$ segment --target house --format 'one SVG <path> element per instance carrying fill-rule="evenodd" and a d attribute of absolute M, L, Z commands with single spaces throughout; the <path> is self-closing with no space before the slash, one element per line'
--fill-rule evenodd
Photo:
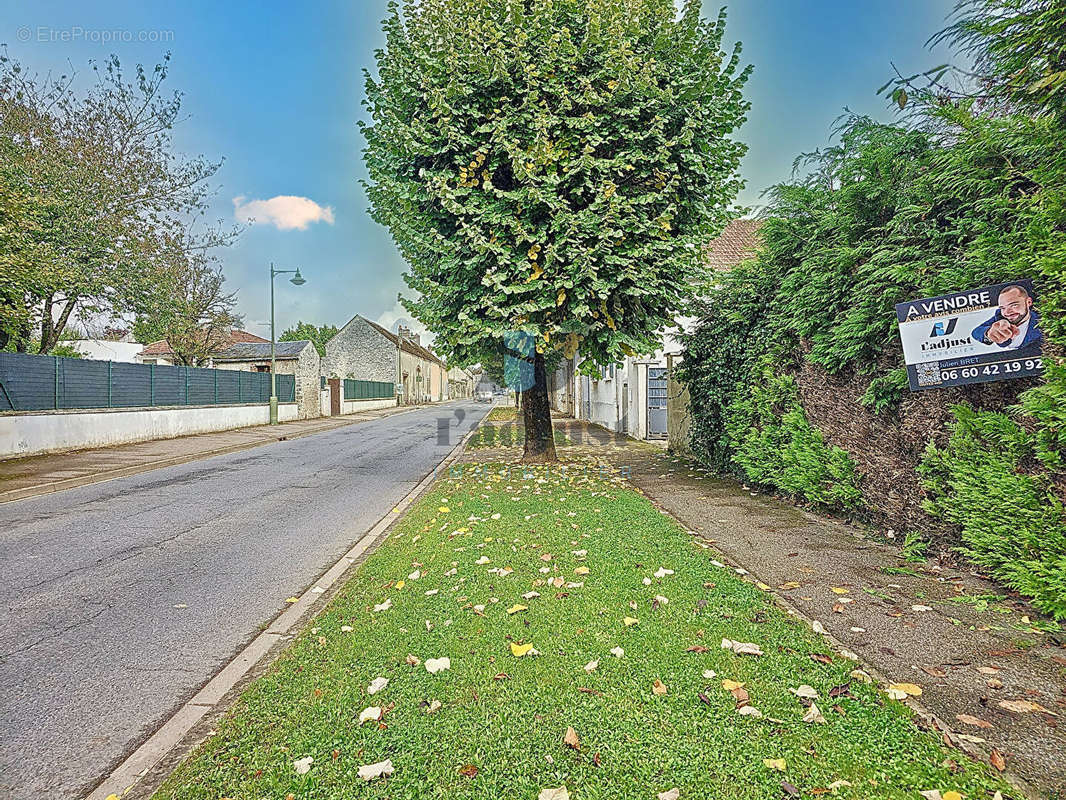
<path fill-rule="evenodd" d="M 448 369 L 447 374 L 447 384 L 448 398 L 452 400 L 459 399 L 469 398 L 473 396 L 475 381 L 474 376 L 467 370 L 463 368 L 453 367 Z"/>
<path fill-rule="evenodd" d="M 298 410 L 298 417 L 302 419 L 321 416 L 320 383 L 321 360 L 313 342 L 305 340 L 276 342 L 274 358 L 277 374 L 295 374 L 295 398 Z M 247 341 L 234 343 L 212 357 L 213 367 L 223 370 L 239 370 L 255 372 L 271 372 L 271 343 L 267 341 Z"/>
<path fill-rule="evenodd" d="M 668 367 L 680 360 L 684 348 L 668 330 L 661 335 L 661 347 L 651 354 L 626 358 L 620 363 L 597 368 L 591 376 L 580 374 L 581 360 L 579 356 L 564 361 L 549 378 L 549 394 L 553 409 L 639 439 L 665 439 L 668 435 Z M 755 253 L 758 242 L 759 220 L 739 219 L 730 223 L 719 237 L 709 243 L 703 253 L 709 271 L 726 272 Z M 687 329 L 695 321 L 690 318 L 678 318 L 678 328 Z"/>
<path fill-rule="evenodd" d="M 396 384 L 398 401 L 402 404 L 431 403 L 448 399 L 448 369 L 444 362 L 429 349 L 421 345 L 419 336 L 402 325 L 396 334 L 357 314 L 326 344 L 326 354 L 322 361 L 322 374 L 328 378 L 352 378 L 361 380 L 382 381 Z"/>
<path fill-rule="evenodd" d="M 79 339 L 61 342 L 79 351 L 84 359 L 107 361 L 122 363 L 138 363 L 138 356 L 145 346 L 135 341 L 132 334 L 127 333 L 120 338 L 112 339 Z"/>
<path fill-rule="evenodd" d="M 179 363 L 167 340 L 157 340 L 141 348 L 136 357 L 138 363 L 147 364 L 175 365 Z M 269 340 L 263 338 L 239 329 L 232 329 L 228 335 L 225 345 L 219 348 L 220 352 L 231 345 L 243 343 L 264 343 L 269 344 Z"/>

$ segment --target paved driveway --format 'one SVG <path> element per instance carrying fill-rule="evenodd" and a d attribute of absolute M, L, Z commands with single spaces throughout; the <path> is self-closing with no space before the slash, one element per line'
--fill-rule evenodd
<path fill-rule="evenodd" d="M 285 606 L 285 599 L 303 590 L 443 459 L 488 407 L 471 403 L 449 403 L 262 447 L 49 495 L 0 505 L 0 561 L 4 566 L 0 597 L 0 796 L 14 800 L 80 798 L 187 699 Z M 441 436 L 439 419 L 447 419 L 449 435 Z"/>

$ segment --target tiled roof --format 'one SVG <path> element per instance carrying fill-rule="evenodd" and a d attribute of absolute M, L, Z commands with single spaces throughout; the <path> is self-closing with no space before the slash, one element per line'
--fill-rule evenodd
<path fill-rule="evenodd" d="M 758 246 L 758 232 L 762 224 L 762 220 L 746 219 L 738 219 L 731 221 L 722 234 L 705 247 L 705 262 L 714 271 L 728 271 L 754 254 Z"/>
<path fill-rule="evenodd" d="M 270 358 L 270 342 L 245 342 L 232 345 L 214 357 L 215 361 L 223 362 L 242 361 L 265 360 Z M 311 343 L 307 340 L 276 342 L 276 360 L 297 360 L 302 351 Z"/>
<path fill-rule="evenodd" d="M 426 348 L 403 337 L 401 345 L 402 349 L 445 367 L 444 363 L 441 359 Z M 366 321 L 374 328 L 395 343 L 400 337 L 374 322 L 367 319 Z"/>
<path fill-rule="evenodd" d="M 167 341 L 165 340 L 159 340 L 146 345 L 140 353 L 141 356 L 152 356 L 157 355 L 172 354 L 172 352 Z"/>
<path fill-rule="evenodd" d="M 145 346 L 139 355 L 143 357 L 146 356 L 157 356 L 172 355 L 173 352 L 166 340 L 158 340 Z M 254 342 L 261 343 L 265 342 L 269 344 L 269 340 L 260 337 L 242 330 L 235 329 L 230 331 L 229 337 L 229 344 Z"/>

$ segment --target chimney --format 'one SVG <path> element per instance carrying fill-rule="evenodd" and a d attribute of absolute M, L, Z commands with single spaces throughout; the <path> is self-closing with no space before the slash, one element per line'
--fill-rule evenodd
<path fill-rule="evenodd" d="M 420 336 L 413 333 L 410 329 L 403 325 L 399 325 L 398 328 L 398 335 L 403 338 L 417 345 L 420 345 Z"/>

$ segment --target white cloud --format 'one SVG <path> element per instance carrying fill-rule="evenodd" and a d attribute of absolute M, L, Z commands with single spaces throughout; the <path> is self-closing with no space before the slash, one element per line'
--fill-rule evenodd
<path fill-rule="evenodd" d="M 234 214 L 238 221 L 253 224 L 271 224 L 280 230 L 305 230 L 310 223 L 325 221 L 332 225 L 334 221 L 333 209 L 329 206 L 322 206 L 308 198 L 299 196 L 281 195 L 266 200 L 256 199 L 247 201 L 244 195 L 233 198 Z"/>
<path fill-rule="evenodd" d="M 434 336 L 422 323 L 410 316 L 406 309 L 397 301 L 392 308 L 381 313 L 375 321 L 379 325 L 394 333 L 401 323 L 420 336 L 421 345 L 427 345 L 432 343 Z"/>

